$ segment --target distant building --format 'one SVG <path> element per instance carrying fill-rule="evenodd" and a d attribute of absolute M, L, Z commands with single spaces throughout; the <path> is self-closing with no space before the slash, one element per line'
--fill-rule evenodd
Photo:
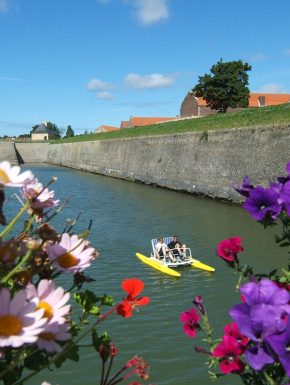
<path fill-rule="evenodd" d="M 178 118 L 174 117 L 130 117 L 129 121 L 128 122 L 128 128 L 144 126 L 157 124 L 172 121 L 174 121 Z"/>
<path fill-rule="evenodd" d="M 52 131 L 48 129 L 47 124 L 47 122 L 45 122 L 41 124 L 31 133 L 31 140 L 34 141 L 40 141 L 54 139 L 56 136 L 55 132 Z"/>
<path fill-rule="evenodd" d="M 120 129 L 127 128 L 129 127 L 129 121 L 122 121 L 121 120 Z"/>
<path fill-rule="evenodd" d="M 217 113 L 217 110 L 214 110 L 207 106 L 206 100 L 200 97 L 196 97 L 192 92 L 188 92 L 183 101 L 180 108 L 180 118 L 191 117 L 200 117 L 209 115 Z M 249 102 L 249 107 L 260 107 L 276 105 L 282 104 L 290 102 L 290 94 L 277 94 L 255 93 L 250 93 Z M 228 112 L 234 111 L 239 109 L 228 108 Z"/>
<path fill-rule="evenodd" d="M 105 125 L 102 125 L 95 129 L 94 133 L 98 133 L 109 132 L 117 131 L 120 129 L 117 127 Z"/>

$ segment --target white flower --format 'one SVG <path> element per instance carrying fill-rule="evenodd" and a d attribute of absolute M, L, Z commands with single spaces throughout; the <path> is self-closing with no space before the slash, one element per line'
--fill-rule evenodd
<path fill-rule="evenodd" d="M 58 344 L 58 341 L 65 341 L 70 339 L 71 335 L 67 332 L 69 327 L 67 324 L 64 324 L 60 325 L 53 323 L 55 324 L 51 324 L 45 325 L 45 329 L 41 334 L 40 332 L 39 338 L 37 341 L 37 346 L 41 349 L 43 349 L 50 353 L 54 352 L 58 352 L 62 351 L 62 347 Z"/>
<path fill-rule="evenodd" d="M 86 268 L 89 267 L 92 261 L 97 255 L 97 253 L 95 249 L 91 247 L 88 247 L 88 241 L 83 239 L 79 239 L 77 235 L 70 236 L 68 233 L 64 233 L 61 238 L 61 241 L 57 244 L 49 244 L 47 247 L 48 256 L 51 261 L 56 269 L 61 271 L 74 273 L 82 271 Z"/>
<path fill-rule="evenodd" d="M 33 343 L 38 339 L 38 335 L 44 330 L 43 325 L 47 322 L 47 318 L 42 318 L 44 311 L 43 309 L 37 310 L 34 300 L 28 301 L 27 302 L 25 290 L 21 290 L 15 294 L 13 298 L 11 298 L 11 292 L 6 288 L 2 288 L 0 291 L 0 347 L 4 347 L 11 346 L 16 348 L 26 343 Z"/>
<path fill-rule="evenodd" d="M 20 174 L 20 167 L 18 166 L 11 166 L 11 165 L 8 161 L 4 161 L 0 163 L 0 188 L 3 188 L 3 186 L 14 187 L 22 187 L 27 183 L 32 180 L 33 180 L 34 177 L 31 171 L 26 171 Z"/>
<path fill-rule="evenodd" d="M 43 317 L 48 318 L 48 323 L 52 323 L 63 324 L 66 320 L 65 316 L 69 314 L 70 310 L 70 305 L 64 305 L 69 301 L 70 295 L 69 293 L 65 293 L 62 287 L 55 288 L 54 281 L 45 279 L 44 279 L 39 282 L 37 289 L 31 284 L 26 287 L 27 298 L 34 298 L 38 309 L 43 309 L 44 311 Z"/>

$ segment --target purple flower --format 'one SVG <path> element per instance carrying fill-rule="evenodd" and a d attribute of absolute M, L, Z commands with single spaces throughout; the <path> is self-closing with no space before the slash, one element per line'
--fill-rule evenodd
<path fill-rule="evenodd" d="M 241 185 L 239 187 L 237 183 L 233 183 L 232 187 L 239 193 L 244 196 L 248 197 L 250 192 L 250 191 L 254 189 L 254 187 L 250 182 L 250 180 L 248 176 L 245 176 Z"/>
<path fill-rule="evenodd" d="M 249 212 L 254 219 L 258 221 L 262 221 L 266 216 L 270 216 L 273 220 L 277 219 L 277 218 L 281 211 L 281 206 L 278 201 L 279 195 L 275 189 L 266 189 L 260 186 L 259 186 L 250 191 L 249 196 L 243 205 L 243 208 Z"/>
<path fill-rule="evenodd" d="M 290 377 L 290 348 L 289 350 L 290 342 L 290 322 L 288 318 L 288 320 L 286 329 L 283 333 L 277 334 L 273 334 L 266 337 L 266 339 L 269 344 L 274 351 L 278 356 L 280 361 L 288 376 Z"/>
<path fill-rule="evenodd" d="M 280 192 L 280 196 L 279 197 L 289 217 L 290 215 L 290 181 L 288 181 L 284 184 L 283 184 Z"/>
<path fill-rule="evenodd" d="M 247 361 L 253 369 L 257 370 L 261 370 L 262 369 L 264 365 L 273 363 L 274 362 L 274 358 L 271 354 L 270 349 L 265 344 L 261 344 L 258 342 L 251 346 L 245 353 L 245 357 Z"/>
<path fill-rule="evenodd" d="M 286 329 L 288 316 L 290 313 L 289 296 L 289 292 L 283 288 L 279 288 L 274 282 L 268 279 L 264 279 L 259 282 L 249 282 L 241 287 L 241 293 L 244 299 L 244 303 L 233 306 L 229 312 L 231 316 L 237 324 L 241 333 L 251 339 L 252 343 L 246 354 L 246 358 L 250 366 L 258 371 L 265 365 L 273 361 L 266 337 L 270 335 L 284 333 Z"/>
<path fill-rule="evenodd" d="M 286 170 L 288 174 L 289 177 L 290 175 L 290 163 L 289 161 L 286 165 Z"/>

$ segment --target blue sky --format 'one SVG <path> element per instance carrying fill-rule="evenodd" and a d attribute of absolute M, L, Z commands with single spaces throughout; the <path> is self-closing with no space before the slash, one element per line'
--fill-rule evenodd
<path fill-rule="evenodd" d="M 199 76 L 209 72 L 212 65 L 221 58 L 225 61 L 242 59 L 252 65 L 250 76 L 250 91 L 290 93 L 290 0 L 210 0 L 206 1 L 190 0 L 0 0 L 0 135 L 15 135 L 29 133 L 32 126 L 46 120 L 51 121 L 61 128 L 71 125 L 76 134 L 91 131 L 101 125 L 120 125 L 121 120 L 128 120 L 130 116 L 174 116 L 179 114 L 180 105 L 185 95 L 196 83 Z"/>

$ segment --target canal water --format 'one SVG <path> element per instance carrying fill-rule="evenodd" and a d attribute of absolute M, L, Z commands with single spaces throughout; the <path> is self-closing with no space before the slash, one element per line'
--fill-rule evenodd
<path fill-rule="evenodd" d="M 90 239 L 92 243 L 99 251 L 100 255 L 86 273 L 96 280 L 89 286 L 97 295 L 110 294 L 118 301 L 124 296 L 120 287 L 121 281 L 128 277 L 136 277 L 142 279 L 145 284 L 144 294 L 151 297 L 150 305 L 140 308 L 140 312 L 128 319 L 114 315 L 100 325 L 99 332 L 108 331 L 120 352 L 116 360 L 115 370 L 134 355 L 141 356 L 150 363 L 150 383 L 157 385 L 198 385 L 210 383 L 205 363 L 207 357 L 194 352 L 194 344 L 202 345 L 200 341 L 187 338 L 182 331 L 182 326 L 179 320 L 180 313 L 191 308 L 193 298 L 197 295 L 202 295 L 217 338 L 222 336 L 224 324 L 230 321 L 228 310 L 232 305 L 239 302 L 239 297 L 235 290 L 237 278 L 227 266 L 215 254 L 215 248 L 218 242 L 228 237 L 241 236 L 244 241 L 245 252 L 241 254 L 242 262 L 251 264 L 256 272 L 267 272 L 274 268 L 286 266 L 287 252 L 277 246 L 273 239 L 276 229 L 263 230 L 262 226 L 251 220 L 248 214 L 238 205 L 197 197 L 187 194 L 64 168 L 47 165 L 25 165 L 24 169 L 31 169 L 37 178 L 44 184 L 53 176 L 59 177 L 53 187 L 57 198 L 63 200 L 69 197 L 69 203 L 53 223 L 61 232 L 67 218 L 73 219 L 81 212 L 77 227 L 78 231 L 84 230 L 92 219 L 93 223 Z M 214 274 L 188 267 L 181 270 L 182 277 L 178 279 L 164 275 L 142 263 L 134 256 L 137 251 L 149 255 L 151 238 L 178 234 L 181 240 L 191 247 L 193 256 L 217 268 Z M 61 370 L 45 371 L 28 381 L 30 385 L 39 385 L 44 379 L 54 385 L 99 385 L 100 358 L 92 349 L 82 348 L 80 363 L 69 362 L 63 365 Z M 218 380 L 219 384 L 233 385 L 241 383 L 238 376 L 225 376 Z"/>

